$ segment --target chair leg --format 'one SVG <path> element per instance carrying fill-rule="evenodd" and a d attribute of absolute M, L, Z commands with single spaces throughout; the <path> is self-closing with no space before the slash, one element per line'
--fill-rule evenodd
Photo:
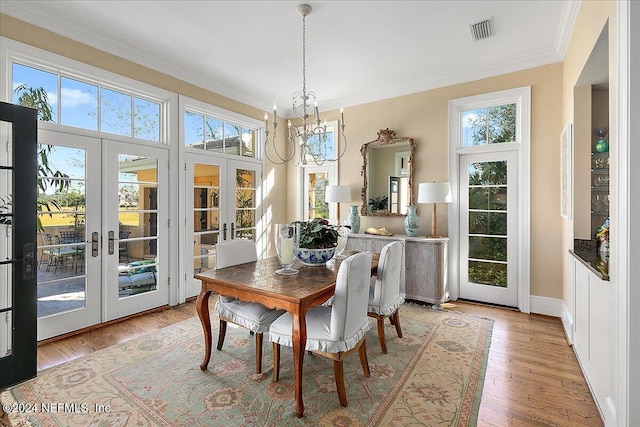
<path fill-rule="evenodd" d="M 346 392 L 344 383 L 344 379 L 343 360 L 333 360 L 334 368 L 334 373 L 337 390 L 339 399 L 341 406 L 346 407 L 348 404 L 346 396 Z"/>
<path fill-rule="evenodd" d="M 398 337 L 401 338 L 403 337 L 399 317 L 399 310 L 397 310 L 392 314 L 391 318 L 393 321 L 392 323 L 395 327 Z"/>
<path fill-rule="evenodd" d="M 359 354 L 361 363 L 365 377 L 369 378 L 370 376 L 370 372 L 366 350 L 366 342 L 364 339 L 359 349 Z"/>
<path fill-rule="evenodd" d="M 273 376 L 273 381 L 278 383 L 279 377 L 280 355 L 280 345 L 276 343 L 272 343 L 273 353 L 273 359 L 274 363 Z"/>
<path fill-rule="evenodd" d="M 256 362 L 255 360 L 256 366 L 256 374 L 260 374 L 262 370 L 262 352 L 263 338 L 263 334 L 261 333 L 255 333 L 255 345 L 256 347 L 255 352 Z"/>
<path fill-rule="evenodd" d="M 219 325 L 219 337 L 218 339 L 217 350 L 222 350 L 223 345 L 226 334 L 227 324 L 227 322 L 221 319 Z"/>
<path fill-rule="evenodd" d="M 384 326 L 384 317 L 379 317 L 377 320 L 377 325 L 379 341 L 381 349 L 383 354 L 387 354 L 387 350 L 385 337 Z"/>

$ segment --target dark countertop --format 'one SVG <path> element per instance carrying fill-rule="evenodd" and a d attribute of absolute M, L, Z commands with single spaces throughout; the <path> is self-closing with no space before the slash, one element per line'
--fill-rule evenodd
<path fill-rule="evenodd" d="M 605 256 L 594 249 L 584 249 L 582 248 L 578 249 L 578 244 L 575 249 L 571 249 L 568 251 L 598 277 L 605 281 L 609 281 L 609 276 L 608 272 L 609 260 L 608 254 Z"/>

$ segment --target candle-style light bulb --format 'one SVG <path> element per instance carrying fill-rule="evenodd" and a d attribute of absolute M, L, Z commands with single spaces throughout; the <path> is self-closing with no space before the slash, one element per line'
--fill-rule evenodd
<path fill-rule="evenodd" d="M 291 126 L 291 120 L 288 120 L 288 127 L 290 130 Z"/>

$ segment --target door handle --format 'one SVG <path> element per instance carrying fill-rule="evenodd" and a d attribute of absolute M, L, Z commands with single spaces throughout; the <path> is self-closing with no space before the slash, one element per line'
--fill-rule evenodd
<path fill-rule="evenodd" d="M 92 241 L 91 239 L 92 247 L 92 257 L 96 257 L 98 256 L 99 242 L 99 233 L 97 232 L 93 232 L 92 235 Z"/>
<path fill-rule="evenodd" d="M 223 241 L 226 241 L 227 239 L 227 225 L 225 222 L 223 225 Z"/>
<path fill-rule="evenodd" d="M 33 278 L 34 264 L 34 243 L 27 243 L 23 245 L 23 279 L 26 280 Z"/>
<path fill-rule="evenodd" d="M 231 223 L 231 231 L 230 235 L 231 239 L 235 239 L 235 223 Z"/>
<path fill-rule="evenodd" d="M 109 255 L 113 255 L 114 253 L 114 232 L 115 231 L 111 230 L 108 233 L 108 253 Z"/>

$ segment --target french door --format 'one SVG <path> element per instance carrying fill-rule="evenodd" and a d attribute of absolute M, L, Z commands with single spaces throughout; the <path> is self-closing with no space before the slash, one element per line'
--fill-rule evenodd
<path fill-rule="evenodd" d="M 518 270 L 518 241 L 518 185 L 518 151 L 503 151 L 499 152 L 461 155 L 459 171 L 460 229 L 460 298 L 514 307 L 518 307 L 518 286 L 517 282 Z"/>
<path fill-rule="evenodd" d="M 187 254 L 187 276 L 216 268 L 216 243 L 237 238 L 253 240 L 260 246 L 262 237 L 259 227 L 261 212 L 262 188 L 262 163 L 196 153 L 186 153 L 186 204 L 187 208 L 185 253 Z M 200 289 L 199 281 L 187 279 L 185 294 L 187 298 L 197 295 Z"/>
<path fill-rule="evenodd" d="M 33 212 L 36 206 L 36 151 L 37 119 L 35 110 L 0 102 L 0 390 L 17 383 L 36 376 L 36 307 L 35 303 L 36 283 L 34 271 L 35 263 L 35 219 Z"/>
<path fill-rule="evenodd" d="M 167 151 L 157 148 L 41 129 L 39 133 L 39 147 L 47 147 L 49 169 L 40 164 L 39 178 L 44 184 L 40 189 L 38 216 L 39 226 L 37 261 L 38 291 L 38 339 L 41 340 L 159 306 L 168 303 L 167 262 Z"/>

